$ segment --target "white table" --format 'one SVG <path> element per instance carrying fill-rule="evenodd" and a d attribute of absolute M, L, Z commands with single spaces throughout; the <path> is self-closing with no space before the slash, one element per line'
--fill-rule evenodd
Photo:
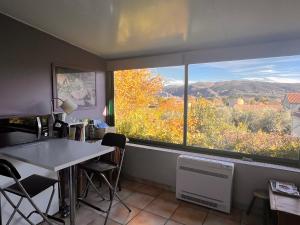
<path fill-rule="evenodd" d="M 75 225 L 76 221 L 76 216 L 75 218 L 76 210 L 76 165 L 80 163 L 107 153 L 114 151 L 113 147 L 104 146 L 99 143 L 87 143 L 64 139 L 50 139 L 44 141 L 2 148 L 0 151 L 0 154 L 28 163 L 57 172 L 58 171 L 67 168 L 70 170 L 69 176 L 70 188 L 69 186 L 70 200 L 70 225 Z"/>

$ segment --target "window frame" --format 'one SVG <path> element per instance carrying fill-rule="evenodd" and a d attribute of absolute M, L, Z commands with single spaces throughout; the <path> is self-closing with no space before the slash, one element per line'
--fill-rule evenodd
<path fill-rule="evenodd" d="M 165 148 L 187 152 L 196 153 L 229 158 L 237 159 L 246 161 L 251 162 L 259 162 L 285 166 L 297 168 L 300 168 L 300 148 L 299 150 L 298 159 L 290 159 L 278 158 L 269 156 L 265 156 L 254 154 L 249 154 L 231 151 L 226 150 L 222 149 L 211 149 L 199 147 L 189 146 L 187 145 L 188 123 L 188 104 L 189 68 L 190 63 L 179 65 L 175 66 L 184 66 L 184 111 L 183 115 L 184 119 L 183 128 L 182 133 L 183 131 L 183 144 L 177 144 L 165 142 L 156 141 L 148 140 L 137 138 L 128 137 L 131 143 L 143 145 L 151 147 L 158 147 Z M 112 71 L 112 79 L 114 80 L 114 71 Z M 114 87 L 112 95 L 114 100 Z M 115 110 L 112 114 L 115 115 Z M 191 64 L 196 64 L 195 62 Z M 112 102 L 115 104 L 115 101 Z M 112 107 L 115 108 L 115 105 Z M 115 121 L 113 124 L 115 125 Z"/>

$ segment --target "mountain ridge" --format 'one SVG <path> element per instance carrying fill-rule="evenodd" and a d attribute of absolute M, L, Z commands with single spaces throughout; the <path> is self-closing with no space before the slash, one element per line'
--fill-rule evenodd
<path fill-rule="evenodd" d="M 200 82 L 189 84 L 188 91 L 188 95 L 195 96 L 202 96 L 207 98 L 220 97 L 242 97 L 240 96 L 249 97 L 260 97 L 283 98 L 286 93 L 293 92 L 300 92 L 300 83 L 275 83 L 259 81 L 254 81 L 236 80 L 234 81 L 206 82 Z M 184 86 L 169 85 L 164 87 L 164 95 L 172 96 L 183 97 L 184 93 Z"/>

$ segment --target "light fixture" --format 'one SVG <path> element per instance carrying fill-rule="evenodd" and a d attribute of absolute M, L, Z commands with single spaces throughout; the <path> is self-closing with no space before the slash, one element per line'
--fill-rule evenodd
<path fill-rule="evenodd" d="M 54 100 L 59 100 L 63 103 L 59 106 L 63 111 L 63 112 L 69 115 L 70 114 L 75 111 L 78 107 L 78 105 L 70 99 L 63 100 L 60 98 L 52 98 L 51 103 L 51 113 L 53 120 L 54 121 L 55 121 L 54 114 L 54 110 L 53 106 L 54 104 Z"/>

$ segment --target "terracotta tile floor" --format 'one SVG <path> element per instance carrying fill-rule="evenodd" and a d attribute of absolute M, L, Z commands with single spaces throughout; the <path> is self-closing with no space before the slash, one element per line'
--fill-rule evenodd
<path fill-rule="evenodd" d="M 166 191 L 159 188 L 130 181 L 123 181 L 122 184 L 123 189 L 119 194 L 124 201 L 128 204 L 132 211 L 130 214 L 125 207 L 121 203 L 116 200 L 113 205 L 109 218 L 108 225 L 118 225 L 122 224 L 135 225 L 262 225 L 262 218 L 251 216 L 246 216 L 246 214 L 237 209 L 233 209 L 231 214 L 229 215 L 203 207 L 180 201 L 175 198 L 175 193 Z M 104 215 L 86 206 L 82 205 L 77 210 L 77 225 L 99 225 L 104 223 Z M 101 198 L 98 198 L 95 192 L 90 191 L 88 198 L 94 204 L 98 204 L 98 206 L 106 207 L 108 204 L 99 202 Z M 68 225 L 68 220 L 66 220 L 66 225 Z"/>

